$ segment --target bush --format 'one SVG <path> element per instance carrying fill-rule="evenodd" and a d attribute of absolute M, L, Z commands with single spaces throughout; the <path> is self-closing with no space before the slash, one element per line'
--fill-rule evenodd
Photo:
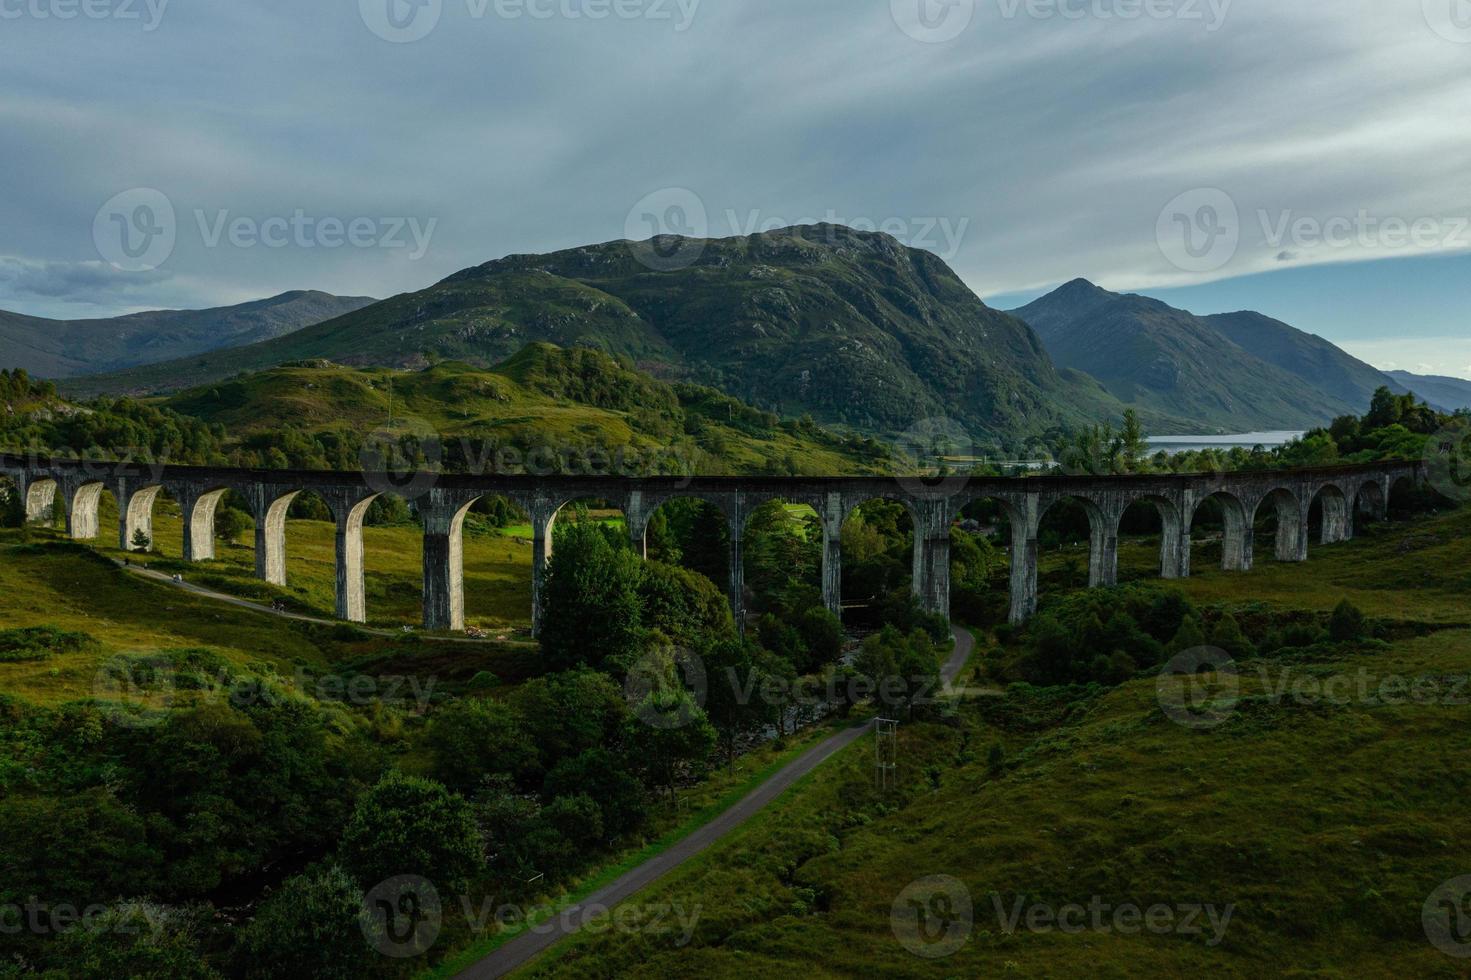
<path fill-rule="evenodd" d="M 469 803 L 437 782 L 391 772 L 360 799 L 342 838 L 339 854 L 343 864 L 358 884 L 368 890 L 391 878 L 403 875 L 421 875 L 443 888 L 461 888 L 484 866 L 484 844 Z"/>
<path fill-rule="evenodd" d="M 289 980 L 306 975 L 324 980 L 353 980 L 368 973 L 374 956 L 362 933 L 363 893 L 344 870 L 333 865 L 290 878 L 261 906 L 254 920 L 240 932 L 237 954 L 244 975 L 253 980 Z"/>
<path fill-rule="evenodd" d="M 431 721 L 427 735 L 427 742 L 435 757 L 435 774 L 452 789 L 471 791 L 487 775 L 504 773 L 523 783 L 539 770 L 536 746 L 521 726 L 515 713 L 504 703 L 471 698 L 453 701 L 438 710 Z"/>
<path fill-rule="evenodd" d="M 1329 626 L 1329 636 L 1335 643 L 1347 643 L 1364 640 L 1367 634 L 1364 614 L 1346 597 L 1337 606 L 1331 616 Z"/>

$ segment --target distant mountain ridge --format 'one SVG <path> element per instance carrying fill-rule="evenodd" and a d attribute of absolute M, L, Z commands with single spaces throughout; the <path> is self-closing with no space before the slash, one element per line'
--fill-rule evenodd
<path fill-rule="evenodd" d="M 1471 380 L 1444 376 L 1420 375 L 1398 370 L 1385 372 L 1405 389 L 1411 391 L 1432 405 L 1444 411 L 1452 412 L 1471 408 Z"/>
<path fill-rule="evenodd" d="M 368 297 L 341 297 L 318 291 L 292 291 L 266 299 L 231 306 L 201 310 L 159 310 L 109 318 L 78 320 L 53 320 L 0 311 L 0 368 L 21 368 L 38 377 L 61 379 L 133 367 L 271 339 L 364 307 L 376 301 Z"/>
<path fill-rule="evenodd" d="M 1307 428 L 1329 422 L 1334 416 L 1365 408 L 1313 385 L 1304 385 L 1302 378 L 1232 340 L 1221 328 L 1262 329 L 1255 321 L 1228 321 L 1221 325 L 1145 296 L 1110 292 L 1079 278 L 1012 313 L 1032 326 L 1058 364 L 1089 373 L 1122 402 L 1228 431 Z"/>
<path fill-rule="evenodd" d="M 660 252 L 692 256 L 686 267 L 661 272 L 639 261 L 648 246 L 619 241 L 542 255 L 515 255 L 464 270 L 425 290 L 396 297 L 274 340 L 72 383 L 68 390 L 89 393 L 168 391 L 302 359 L 325 358 L 352 365 L 418 368 L 445 359 L 487 368 L 533 342 L 589 347 L 624 358 L 656 376 L 708 385 L 765 409 L 876 433 L 901 433 L 928 419 L 953 418 L 978 437 L 1038 434 L 1058 425 L 1117 420 L 1124 408 L 1090 379 L 1055 368 L 1041 341 L 1024 322 L 985 305 L 940 258 L 883 235 L 826 224 L 716 240 L 660 239 Z"/>

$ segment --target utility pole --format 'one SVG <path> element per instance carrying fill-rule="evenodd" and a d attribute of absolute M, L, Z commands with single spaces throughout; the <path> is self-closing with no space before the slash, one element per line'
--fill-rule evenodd
<path fill-rule="evenodd" d="M 876 750 L 876 782 L 878 790 L 882 793 L 891 793 L 897 786 L 897 720 L 878 718 L 875 722 Z"/>

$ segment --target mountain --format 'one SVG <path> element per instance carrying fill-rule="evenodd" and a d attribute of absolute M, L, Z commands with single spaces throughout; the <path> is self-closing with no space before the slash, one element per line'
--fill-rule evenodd
<path fill-rule="evenodd" d="M 1404 387 L 1391 376 L 1348 354 L 1327 340 L 1256 312 L 1240 312 L 1207 316 L 1202 318 L 1242 348 L 1304 380 L 1319 390 L 1354 406 L 1357 413 L 1366 410 L 1376 389 L 1386 386 L 1397 393 L 1404 393 Z"/>
<path fill-rule="evenodd" d="M 1424 400 L 1443 411 L 1454 412 L 1463 409 L 1471 409 L 1471 381 L 1452 377 L 1419 375 L 1397 370 L 1386 372 L 1402 389 L 1411 391 Z"/>
<path fill-rule="evenodd" d="M 111 318 L 67 321 L 46 319 L 0 311 L 0 368 L 22 368 L 36 376 L 59 379 L 126 368 L 274 338 L 372 304 L 368 297 L 340 297 L 317 291 L 292 291 L 264 300 L 215 309 L 151 311 Z"/>
<path fill-rule="evenodd" d="M 904 433 L 923 419 L 954 418 L 972 433 L 1005 436 L 1042 432 L 1056 424 L 1117 419 L 1124 408 L 1089 378 L 1056 369 L 1036 334 L 1022 321 L 986 306 L 941 259 L 885 236 L 826 224 L 716 240 L 664 238 L 641 244 L 620 241 L 543 255 L 515 255 L 462 271 L 425 290 L 395 297 L 278 339 L 73 383 L 67 388 L 84 393 L 163 392 L 302 359 L 324 358 L 357 366 L 422 367 L 446 359 L 483 367 L 503 360 L 531 342 L 595 348 L 627 359 L 656 376 L 705 384 L 765 409 L 879 433 Z M 689 258 L 685 268 L 659 271 L 640 261 L 650 251 Z"/>
<path fill-rule="evenodd" d="M 1367 406 L 1302 383 L 1303 379 L 1234 342 L 1212 322 L 1149 297 L 1112 293 L 1080 278 L 1012 313 L 1032 326 L 1058 364 L 1089 373 L 1122 402 L 1228 432 L 1313 427 L 1350 411 L 1361 412 Z"/>

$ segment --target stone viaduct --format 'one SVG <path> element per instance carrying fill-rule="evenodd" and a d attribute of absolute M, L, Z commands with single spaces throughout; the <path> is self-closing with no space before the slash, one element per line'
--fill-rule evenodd
<path fill-rule="evenodd" d="M 372 500 L 387 492 L 410 498 L 423 523 L 423 623 L 427 630 L 462 630 L 465 624 L 462 531 L 467 512 L 482 497 L 503 495 L 530 515 L 533 537 L 533 632 L 540 629 L 542 587 L 552 549 L 554 520 L 564 507 L 577 500 L 605 500 L 622 509 L 635 548 L 641 555 L 650 518 L 661 504 L 681 496 L 701 499 L 723 511 L 730 528 L 729 596 L 738 623 L 743 622 L 743 533 L 750 510 L 771 499 L 809 505 L 818 513 L 823 532 L 822 590 L 826 606 L 841 616 L 841 526 L 858 505 L 873 498 L 900 501 L 909 511 L 914 527 L 913 586 L 925 609 L 948 616 L 950 601 L 950 527 L 967 505 L 992 499 L 1007 516 L 1011 530 L 1011 620 L 1021 623 L 1037 609 L 1038 536 L 1044 515 L 1063 500 L 1079 501 L 1091 525 L 1090 585 L 1116 584 L 1120 524 L 1125 511 L 1138 502 L 1155 507 L 1162 520 L 1161 571 L 1166 579 L 1190 575 L 1191 526 L 1202 503 L 1215 497 L 1224 511 L 1223 567 L 1248 572 L 1253 562 L 1253 529 L 1258 513 L 1269 507 L 1277 515 L 1276 559 L 1289 562 L 1307 560 L 1311 505 L 1322 502 L 1322 544 L 1336 543 L 1352 537 L 1356 510 L 1386 518 L 1391 494 L 1425 481 L 1423 463 L 1388 463 L 1328 469 L 1159 476 L 1054 476 L 1018 478 L 778 477 L 627 478 L 615 477 L 403 475 L 142 465 L 34 458 L 0 454 L 0 474 L 15 482 L 32 521 L 46 519 L 59 499 L 64 509 L 71 538 L 98 538 L 100 494 L 107 489 L 119 504 L 118 546 L 126 549 L 139 529 L 152 538 L 153 504 L 166 490 L 185 514 L 183 556 L 191 562 L 214 558 L 214 517 L 220 500 L 233 490 L 254 515 L 256 574 L 268 583 L 286 585 L 286 512 L 297 494 L 313 490 L 326 502 L 336 520 L 336 614 L 345 621 L 366 622 L 362 522 Z"/>

